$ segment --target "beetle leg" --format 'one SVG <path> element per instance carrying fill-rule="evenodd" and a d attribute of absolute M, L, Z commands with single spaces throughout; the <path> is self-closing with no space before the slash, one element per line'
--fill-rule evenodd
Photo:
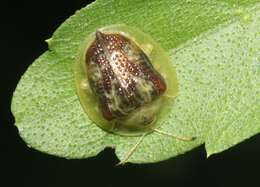
<path fill-rule="evenodd" d="M 116 165 L 124 165 L 133 154 L 134 152 L 141 143 L 146 135 L 150 133 L 144 133 L 139 139 L 135 145 L 126 153 L 128 154 L 125 154 L 124 158 Z"/>
<path fill-rule="evenodd" d="M 88 83 L 87 79 L 82 79 L 84 80 L 81 80 L 80 84 L 80 88 L 84 90 L 89 90 L 90 89 Z"/>

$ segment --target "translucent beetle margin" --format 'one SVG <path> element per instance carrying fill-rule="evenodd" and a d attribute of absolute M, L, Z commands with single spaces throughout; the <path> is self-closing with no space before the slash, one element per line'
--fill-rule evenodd
<path fill-rule="evenodd" d="M 89 84 L 85 60 L 87 50 L 96 38 L 96 31 L 86 37 L 86 39 L 80 48 L 76 61 L 74 71 L 75 76 L 77 93 L 81 104 L 88 117 L 97 125 L 106 131 L 125 136 L 140 136 L 146 133 L 152 132 L 156 128 L 162 124 L 164 117 L 173 106 L 174 108 L 174 100 L 177 95 L 178 89 L 175 67 L 164 50 L 148 35 L 138 29 L 124 25 L 114 25 L 106 27 L 100 28 L 97 30 L 106 34 L 114 33 L 119 34 L 127 38 L 133 42 L 146 54 L 155 70 L 159 72 L 166 82 L 167 88 L 163 95 L 150 103 L 143 106 L 130 113 L 129 115 L 117 118 L 110 121 L 105 119 L 100 111 L 98 101 Z M 149 122 L 143 123 L 145 118 Z"/>

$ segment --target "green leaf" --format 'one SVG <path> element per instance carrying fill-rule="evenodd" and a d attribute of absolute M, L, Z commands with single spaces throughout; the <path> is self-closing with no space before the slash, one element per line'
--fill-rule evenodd
<path fill-rule="evenodd" d="M 84 158 L 96 155 L 106 147 L 114 147 L 117 155 L 121 161 L 129 151 L 138 141 L 140 137 L 123 137 L 105 132 L 91 122 L 83 110 L 76 95 L 72 68 L 79 47 L 86 36 L 102 26 L 122 23 L 136 27 L 152 36 L 165 50 L 169 51 L 172 61 L 176 65 L 180 91 L 175 104 L 160 129 L 178 136 L 194 136 L 198 138 L 194 141 L 183 142 L 169 137 L 154 133 L 147 135 L 128 161 L 136 163 L 143 163 L 161 161 L 188 151 L 205 142 L 207 155 L 218 153 L 260 132 L 260 4 L 259 0 L 166 0 L 162 1 L 154 0 L 145 1 L 133 0 L 99 0 L 79 11 L 60 26 L 51 39 L 48 40 L 49 50 L 34 62 L 23 76 L 14 94 L 12 105 L 12 109 L 20 135 L 29 146 L 46 153 L 68 158 Z"/>

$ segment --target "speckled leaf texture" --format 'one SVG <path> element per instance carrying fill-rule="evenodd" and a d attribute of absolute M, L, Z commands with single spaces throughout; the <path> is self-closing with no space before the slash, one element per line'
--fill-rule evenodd
<path fill-rule="evenodd" d="M 94 156 L 107 147 L 115 148 L 116 154 L 121 161 L 127 153 L 138 141 L 140 137 L 123 137 L 105 132 L 95 125 L 84 112 L 75 91 L 73 71 L 73 66 L 78 49 L 85 37 L 97 29 L 107 25 L 123 23 L 135 27 L 151 35 L 169 54 L 176 67 L 179 84 L 179 94 L 175 103 L 160 129 L 178 136 L 194 136 L 198 138 L 194 141 L 188 142 L 179 141 L 173 138 L 154 133 L 147 135 L 128 161 L 134 163 L 148 163 L 161 161 L 186 152 L 204 143 L 208 156 L 223 151 L 248 138 L 260 132 L 260 0 L 130 0 L 98 0 L 77 12 L 62 24 L 48 41 L 49 49 L 31 65 L 21 79 L 14 94 L 12 105 L 12 110 L 15 117 L 15 124 L 18 128 L 21 136 L 28 146 L 46 153 L 67 158 L 85 158 Z"/>

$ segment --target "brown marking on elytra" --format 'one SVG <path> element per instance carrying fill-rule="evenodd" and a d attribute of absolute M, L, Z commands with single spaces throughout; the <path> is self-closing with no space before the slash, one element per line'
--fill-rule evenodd
<path fill-rule="evenodd" d="M 97 31 L 95 39 L 87 50 L 85 60 L 87 68 L 87 73 L 90 86 L 99 103 L 100 109 L 105 119 L 110 120 L 127 115 L 142 106 L 155 100 L 166 91 L 166 84 L 163 78 L 153 67 L 147 55 L 132 41 L 126 37 L 118 33 L 114 34 L 108 34 Z"/>

